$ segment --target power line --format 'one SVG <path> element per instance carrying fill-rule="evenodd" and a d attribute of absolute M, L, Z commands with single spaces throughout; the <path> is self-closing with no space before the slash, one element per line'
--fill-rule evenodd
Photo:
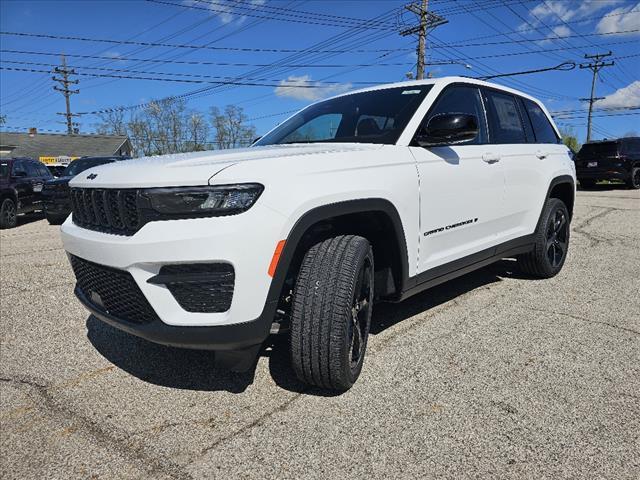
<path fill-rule="evenodd" d="M 219 80 L 211 80 L 185 79 L 154 77 L 145 77 L 129 75 L 102 74 L 94 73 L 75 72 L 75 70 L 69 70 L 69 74 L 101 78 L 113 78 L 139 80 L 202 84 L 228 85 L 245 86 L 274 87 L 293 88 L 324 88 L 338 84 L 340 82 L 306 82 L 305 84 L 293 83 L 286 79 L 282 80 L 264 79 L 258 81 L 272 82 L 274 83 L 239 82 L 248 77 L 236 77 L 231 80 L 224 80 L 229 77 L 205 77 L 210 78 L 216 78 Z M 47 70 L 25 68 L 0 66 L 1 70 L 18 71 L 36 73 L 51 73 Z M 370 85 L 378 83 L 387 83 L 389 82 L 375 81 L 353 82 L 348 82 L 354 84 Z M 68 82 L 70 83 L 78 83 L 78 80 Z M 56 70 L 56 72 L 62 73 L 62 70 Z M 79 91 L 73 91 L 70 93 L 79 93 Z M 121 71 L 126 72 L 126 69 Z M 53 87 L 57 90 L 59 88 Z"/>
<path fill-rule="evenodd" d="M 246 67 L 267 67 L 272 64 L 224 62 L 213 62 L 196 60 L 192 61 L 171 60 L 163 59 L 146 59 L 127 57 L 122 56 L 117 58 L 105 56 L 79 55 L 65 54 L 67 57 L 74 58 L 102 59 L 116 61 L 126 61 L 146 63 L 154 63 L 176 65 L 192 65 L 215 66 Z M 382 63 L 350 64 L 315 64 L 311 63 L 295 64 L 289 64 L 281 66 L 288 68 L 335 68 L 358 67 L 387 66 L 406 66 L 411 62 L 387 63 Z M 59 56 L 60 54 L 56 53 L 0 49 L 0 53 L 11 53 L 29 55 L 54 56 Z M 76 66 L 76 68 L 94 69 L 89 66 L 84 67 Z M 5 63 L 18 63 L 12 61 L 4 60 Z"/>

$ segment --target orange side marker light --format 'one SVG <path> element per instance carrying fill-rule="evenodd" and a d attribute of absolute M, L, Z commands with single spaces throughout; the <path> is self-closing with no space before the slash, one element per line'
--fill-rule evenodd
<path fill-rule="evenodd" d="M 277 244 L 274 253 L 268 270 L 268 274 L 270 277 L 274 277 L 277 266 L 286 241 L 281 239 Z"/>

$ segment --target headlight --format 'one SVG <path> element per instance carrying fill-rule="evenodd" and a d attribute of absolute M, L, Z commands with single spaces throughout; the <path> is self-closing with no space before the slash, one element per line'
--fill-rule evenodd
<path fill-rule="evenodd" d="M 161 214 L 180 216 L 216 216 L 236 214 L 246 211 L 253 205 L 263 191 L 263 186 L 259 184 L 239 184 L 235 185 L 208 186 L 200 187 L 158 188 L 150 189 L 143 191 L 142 196 L 147 198 L 152 209 Z"/>

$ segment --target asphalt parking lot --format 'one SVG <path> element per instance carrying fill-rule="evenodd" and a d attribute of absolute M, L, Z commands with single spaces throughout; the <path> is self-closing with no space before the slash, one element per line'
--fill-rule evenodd
<path fill-rule="evenodd" d="M 426 292 L 399 305 L 378 305 L 366 363 L 358 383 L 349 392 L 336 396 L 302 386 L 290 371 L 284 348 L 265 349 L 254 372 L 240 375 L 215 370 L 211 353 L 161 347 L 119 332 L 89 316 L 72 295 L 73 279 L 56 228 L 38 217 L 22 219 L 17 229 L 1 231 L 0 474 L 2 478 L 366 478 L 640 478 L 640 192 L 616 188 L 578 193 L 569 257 L 562 273 L 552 280 L 536 281 L 522 277 L 509 259 Z"/>

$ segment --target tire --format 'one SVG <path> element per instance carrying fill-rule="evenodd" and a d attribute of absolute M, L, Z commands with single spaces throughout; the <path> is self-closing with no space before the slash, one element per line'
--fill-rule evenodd
<path fill-rule="evenodd" d="M 521 269 L 525 273 L 538 278 L 550 278 L 558 274 L 562 268 L 566 259 L 569 244 L 570 230 L 570 217 L 566 206 L 560 199 L 551 198 L 546 201 L 540 220 L 534 233 L 535 241 L 534 250 L 518 257 L 518 262 Z"/>
<path fill-rule="evenodd" d="M 631 189 L 640 189 L 640 167 L 633 167 L 630 173 L 630 177 L 627 181 L 627 186 Z"/>
<path fill-rule="evenodd" d="M 2 202 L 0 206 L 0 229 L 4 229 L 13 228 L 17 225 L 17 214 L 16 205 L 12 198 L 5 198 Z"/>
<path fill-rule="evenodd" d="M 308 250 L 303 259 L 294 289 L 291 313 L 291 329 L 290 336 L 292 365 L 297 376 L 303 382 L 324 388 L 344 391 L 349 389 L 360 375 L 365 355 L 371 319 L 374 288 L 374 271 L 373 254 L 370 244 L 364 237 L 345 235 L 331 238 L 315 245 Z"/>
<path fill-rule="evenodd" d="M 595 187 L 596 181 L 591 179 L 578 179 L 579 183 L 582 189 L 591 189 Z"/>

